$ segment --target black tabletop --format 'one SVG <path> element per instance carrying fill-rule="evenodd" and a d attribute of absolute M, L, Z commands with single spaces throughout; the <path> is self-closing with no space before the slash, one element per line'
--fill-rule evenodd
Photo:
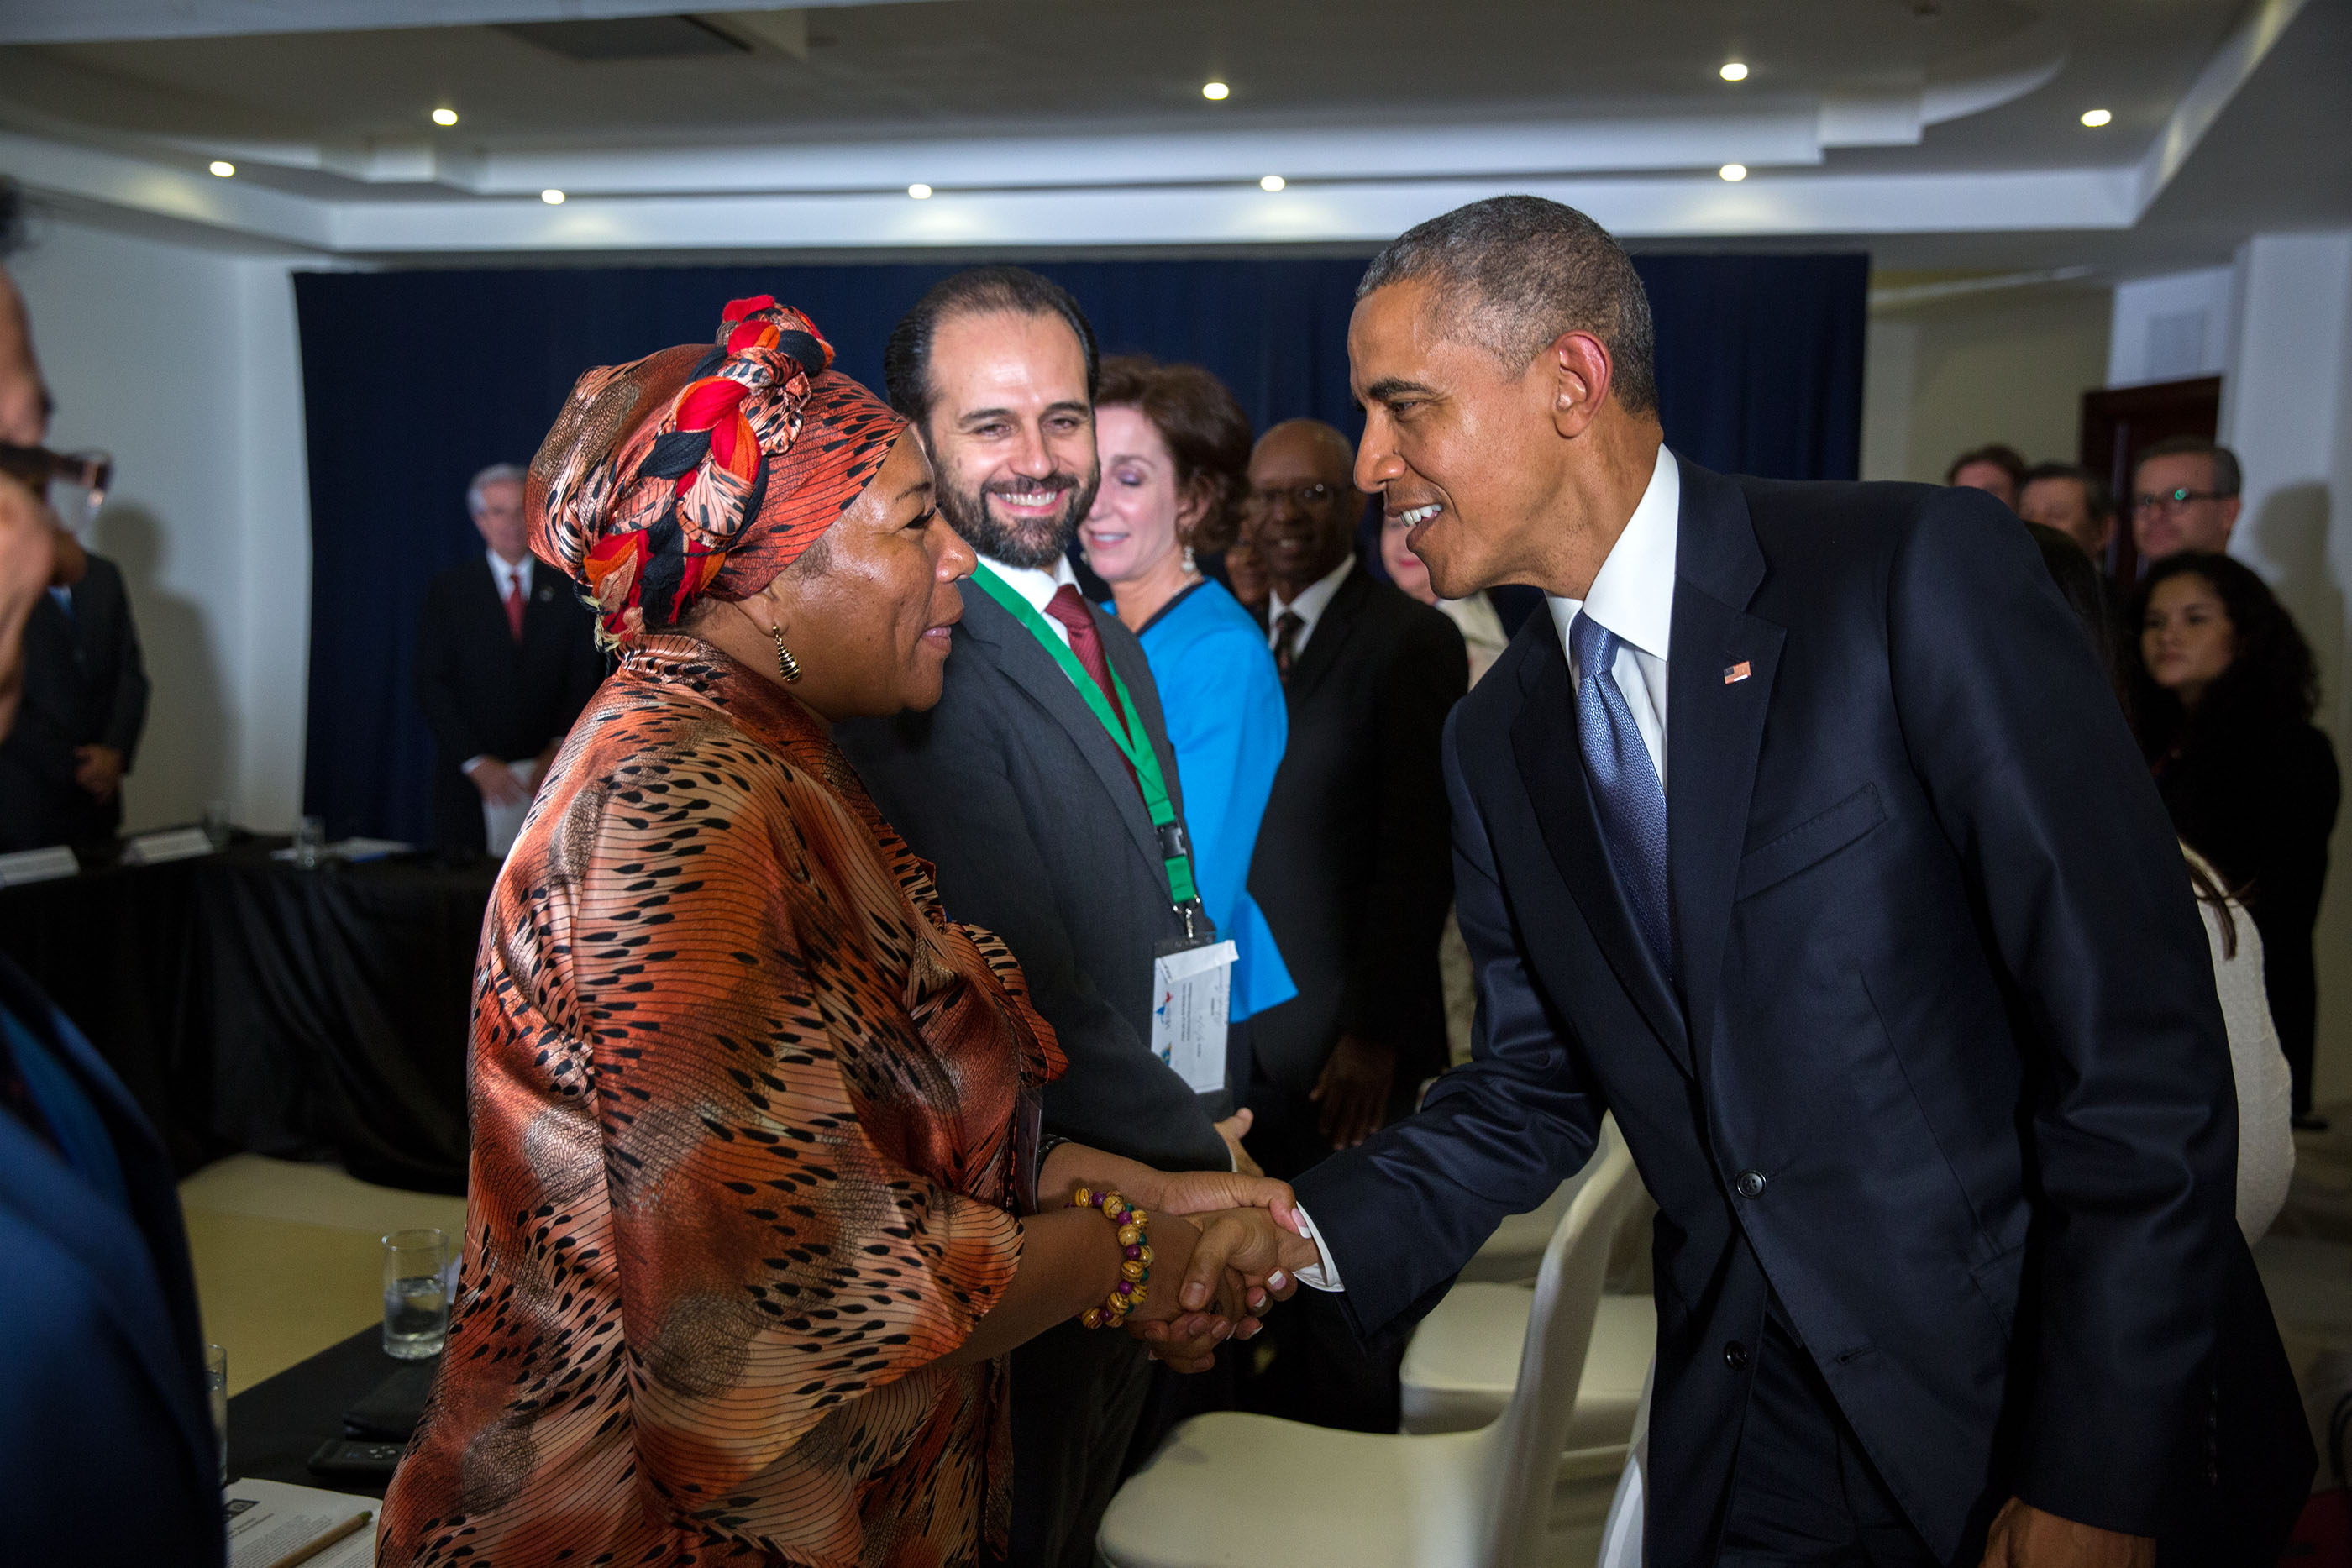
<path fill-rule="evenodd" d="M 498 862 L 415 854 L 304 870 L 271 855 L 285 841 L 247 837 L 222 853 L 151 866 L 100 865 L 63 880 L 0 890 L 0 946 L 83 1030 L 157 1126 L 183 1175 L 236 1149 L 295 1159 L 340 1155 L 351 1174 L 383 1185 L 458 1194 L 466 1187 L 466 1063 L 473 966 Z"/>
<path fill-rule="evenodd" d="M 307 1461 L 323 1441 L 344 1437 L 343 1412 L 362 1403 L 390 1378 L 414 1365 L 383 1354 L 381 1325 L 372 1326 L 232 1397 L 228 1420 L 228 1473 L 231 1479 L 259 1479 L 381 1498 L 386 1482 L 346 1474 L 324 1479 L 308 1470 Z"/>

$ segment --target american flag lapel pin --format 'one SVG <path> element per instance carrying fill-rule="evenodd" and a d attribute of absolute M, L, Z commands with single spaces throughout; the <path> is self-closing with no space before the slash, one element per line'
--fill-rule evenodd
<path fill-rule="evenodd" d="M 1743 661 L 1724 668 L 1723 682 L 1727 686 L 1748 679 L 1752 673 L 1750 662 Z"/>

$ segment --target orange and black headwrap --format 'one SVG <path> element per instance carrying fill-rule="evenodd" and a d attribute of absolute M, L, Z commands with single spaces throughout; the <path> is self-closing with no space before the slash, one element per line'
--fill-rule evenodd
<path fill-rule="evenodd" d="M 525 490 L 534 552 L 582 585 L 613 643 L 677 625 L 701 599 L 740 600 L 758 591 L 809 548 L 862 493 L 906 424 L 860 383 L 830 370 L 835 353 L 808 318 L 762 295 L 728 304 L 713 348 L 684 344 L 624 366 L 594 368 L 583 375 L 530 468 Z"/>

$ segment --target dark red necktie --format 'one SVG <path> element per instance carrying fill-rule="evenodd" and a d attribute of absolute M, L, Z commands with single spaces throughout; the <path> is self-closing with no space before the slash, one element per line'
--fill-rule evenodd
<path fill-rule="evenodd" d="M 1114 716 L 1119 714 L 1119 706 L 1097 629 L 1079 591 L 1074 585 L 1065 584 L 1059 587 L 1045 607 L 1045 612 L 1068 629 L 1071 651 L 1097 685 Z M 1132 779 L 1135 770 L 1122 751 L 1122 760 Z"/>
<path fill-rule="evenodd" d="M 1117 713 L 1116 695 L 1098 632 L 1082 596 L 1074 585 L 1066 584 L 1060 586 L 1045 607 L 1045 612 L 1067 628 L 1071 650 Z"/>
<path fill-rule="evenodd" d="M 503 604 L 512 638 L 518 644 L 523 641 L 526 601 L 522 580 L 519 572 L 509 578 L 509 591 L 504 598 Z"/>

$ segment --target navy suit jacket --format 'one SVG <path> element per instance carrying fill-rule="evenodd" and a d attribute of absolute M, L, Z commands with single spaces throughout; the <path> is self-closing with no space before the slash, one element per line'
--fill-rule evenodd
<path fill-rule="evenodd" d="M 216 1441 L 204 1384 L 203 1343 L 173 1168 L 155 1134 L 95 1051 L 14 966 L 0 958 L 0 1004 L 55 1054 L 97 1112 L 113 1145 L 130 1199 L 129 1213 L 93 1190 L 15 1114 L 0 1112 L 0 1558 L 26 1563 L 220 1564 L 226 1553 Z"/>
<path fill-rule="evenodd" d="M 1679 987 L 1649 957 L 1612 876 L 1577 748 L 1570 677 L 1549 615 L 1537 616 L 1455 713 L 1446 737 L 1460 923 L 1480 977 L 1476 1059 L 1436 1083 L 1421 1113 L 1296 1183 L 1349 1286 L 1344 1300 L 1361 1332 L 1395 1333 L 1427 1307 L 1502 1216 L 1531 1207 L 1591 1154 L 1601 1113 L 1613 1110 L 1654 1197 L 1659 1345 L 1651 1442 L 1651 1561 L 1711 1562 L 1749 1379 L 1768 1295 L 1776 1294 L 1876 1468 L 1933 1551 L 1971 1563 L 1990 1515 L 2011 1493 L 2073 1520 L 2137 1533 L 2200 1530 L 2271 1562 L 2312 1470 L 2294 1387 L 2232 1215 L 2236 1103 L 2210 960 L 2176 840 L 2108 687 L 2022 528 L 1984 496 L 1916 486 L 1792 484 L 1720 476 L 1685 463 L 1669 661 L 1669 882 Z"/>

